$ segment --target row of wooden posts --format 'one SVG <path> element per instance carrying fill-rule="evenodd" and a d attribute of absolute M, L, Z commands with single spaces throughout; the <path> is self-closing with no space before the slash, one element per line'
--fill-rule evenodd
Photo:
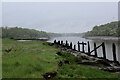
<path fill-rule="evenodd" d="M 84 53 L 88 53 L 86 54 L 91 55 L 92 52 L 94 52 L 94 56 L 97 57 L 98 57 L 97 49 L 101 47 L 102 47 L 103 57 L 105 60 L 106 58 L 106 50 L 105 43 L 104 42 L 98 46 L 97 47 L 95 41 L 94 44 L 94 49 L 92 50 L 90 50 L 90 45 L 89 40 L 87 43 L 81 42 L 80 44 L 79 40 L 77 44 L 78 44 L 78 51 Z M 73 45 L 71 41 L 70 43 L 70 45 L 66 39 L 66 41 L 64 44 L 63 41 L 58 41 L 58 43 L 55 39 L 54 41 L 54 45 L 55 44 L 62 45 L 60 46 L 66 47 L 70 49 L 76 50 L 76 45 Z M 112 47 L 113 57 L 113 61 L 117 62 L 115 61 L 117 61 L 116 54 L 116 46 L 113 42 Z M 86 44 L 88 48 L 88 52 L 85 52 L 85 46 Z M 82 46 L 82 51 L 79 49 L 81 49 L 80 46 L 81 44 Z M 74 46 L 74 48 L 71 47 Z"/>

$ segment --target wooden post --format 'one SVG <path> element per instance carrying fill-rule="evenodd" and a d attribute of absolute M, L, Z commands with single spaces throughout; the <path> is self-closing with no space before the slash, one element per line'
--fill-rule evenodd
<path fill-rule="evenodd" d="M 84 53 L 85 52 L 84 47 L 84 42 L 82 42 L 82 52 Z"/>
<path fill-rule="evenodd" d="M 76 50 L 76 45 L 74 45 L 74 50 Z"/>
<path fill-rule="evenodd" d="M 80 44 L 78 40 L 78 51 L 80 52 L 80 45 L 79 44 Z"/>
<path fill-rule="evenodd" d="M 90 45 L 88 40 L 88 55 L 92 55 L 90 53 Z"/>
<path fill-rule="evenodd" d="M 60 41 L 58 41 L 59 46 L 60 45 Z"/>
<path fill-rule="evenodd" d="M 84 44 L 85 45 L 87 44 L 83 42 L 82 43 L 78 43 L 78 44 L 82 44 L 82 52 L 84 53 L 85 52 L 84 48 Z"/>
<path fill-rule="evenodd" d="M 94 48 L 95 52 L 94 50 L 95 56 L 96 58 L 97 56 L 97 54 L 96 43 L 94 43 Z"/>
<path fill-rule="evenodd" d="M 68 41 L 66 39 L 66 48 L 68 45 Z"/>
<path fill-rule="evenodd" d="M 72 41 L 70 44 L 70 49 L 72 49 Z"/>
<path fill-rule="evenodd" d="M 103 41 L 102 45 L 103 53 L 103 58 L 106 59 L 106 54 L 105 47 L 105 43 Z"/>
<path fill-rule="evenodd" d="M 61 45 L 63 45 L 63 41 L 61 41 Z"/>
<path fill-rule="evenodd" d="M 55 45 L 56 44 L 56 40 L 54 40 Z"/>
<path fill-rule="evenodd" d="M 70 48 L 70 44 L 71 43 L 67 42 L 67 48 Z"/>
<path fill-rule="evenodd" d="M 113 56 L 113 60 L 116 61 L 117 61 L 116 54 L 116 47 L 114 43 L 112 45 Z"/>

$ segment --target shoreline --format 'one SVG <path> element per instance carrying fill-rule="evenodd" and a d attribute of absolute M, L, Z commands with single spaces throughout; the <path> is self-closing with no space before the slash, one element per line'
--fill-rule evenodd
<path fill-rule="evenodd" d="M 48 41 L 50 39 L 46 38 L 42 38 L 34 39 L 36 38 L 32 39 L 12 39 L 15 40 L 20 40 L 18 41 L 23 40 L 27 40 L 25 41 L 30 40 L 28 41 L 32 40 L 43 41 Z"/>
<path fill-rule="evenodd" d="M 55 47 L 62 51 L 62 52 L 66 52 L 71 54 L 75 56 L 76 57 L 81 58 L 81 62 L 76 61 L 77 64 L 89 66 L 89 67 L 99 69 L 104 71 L 116 73 L 120 73 L 120 65 L 119 61 L 110 60 L 106 58 L 102 57 L 99 57 L 94 55 L 90 55 L 87 53 L 78 51 L 78 50 L 71 48 L 69 47 L 71 46 L 65 46 L 67 45 L 63 43 L 63 44 L 58 43 L 61 41 L 57 41 L 59 42 L 54 42 Z"/>
<path fill-rule="evenodd" d="M 99 40 L 108 40 L 119 41 L 120 39 L 120 37 L 107 36 L 90 36 L 92 37 L 88 36 L 90 37 L 83 37 L 86 39 Z"/>

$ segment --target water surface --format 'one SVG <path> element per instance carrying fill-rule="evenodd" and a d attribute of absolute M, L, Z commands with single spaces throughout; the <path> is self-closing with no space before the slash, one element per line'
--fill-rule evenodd
<path fill-rule="evenodd" d="M 116 53 L 117 59 L 120 63 L 120 55 L 119 51 L 120 47 L 119 45 L 120 43 L 119 42 L 115 40 L 116 41 L 112 40 L 93 40 L 87 39 L 80 37 L 57 37 L 53 38 L 51 38 L 51 39 L 47 41 L 49 42 L 54 42 L 54 40 L 58 40 L 56 41 L 61 40 L 63 40 L 65 44 L 66 39 L 69 43 L 72 42 L 75 46 L 76 44 L 76 49 L 78 49 L 77 43 L 79 42 L 77 41 L 82 42 L 86 42 L 87 43 L 88 40 L 90 43 L 90 47 L 92 51 L 93 49 L 94 41 L 97 45 L 97 46 L 101 44 L 103 42 L 105 42 L 106 52 L 107 59 L 112 60 L 113 60 L 112 46 L 112 43 L 115 43 L 116 47 L 116 51 L 117 55 Z M 101 47 L 96 51 L 98 52 L 98 56 L 101 57 L 103 56 L 102 49 L 102 47 Z M 86 44 L 85 49 L 85 52 L 88 52 L 88 49 Z M 80 46 L 81 48 L 82 51 L 82 46 Z M 95 52 L 91 53 L 94 54 L 94 53 Z"/>

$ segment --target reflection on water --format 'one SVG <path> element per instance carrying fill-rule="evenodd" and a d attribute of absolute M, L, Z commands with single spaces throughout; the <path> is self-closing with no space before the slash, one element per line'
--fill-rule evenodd
<path fill-rule="evenodd" d="M 21 42 L 28 41 L 33 41 L 31 40 L 16 40 Z"/>
<path fill-rule="evenodd" d="M 83 42 L 87 42 L 88 41 L 90 42 L 90 48 L 91 48 L 91 50 L 93 50 L 94 41 L 97 44 L 97 46 L 100 45 L 102 42 L 105 42 L 105 46 L 106 46 L 106 55 L 108 60 L 109 59 L 109 60 L 113 60 L 113 57 L 112 57 L 113 55 L 112 55 L 112 43 L 115 43 L 116 44 L 116 47 L 117 49 L 116 49 L 117 54 L 116 55 L 117 56 L 117 60 L 120 61 L 120 53 L 119 53 L 120 45 L 117 45 L 120 44 L 118 41 L 110 41 L 110 40 L 90 40 L 90 39 L 81 38 L 81 37 L 56 37 L 49 40 L 48 42 L 53 42 L 54 40 L 63 40 L 64 41 L 64 44 L 67 39 L 68 42 L 71 42 L 76 45 L 76 49 L 77 49 L 77 43 L 79 41 L 79 42 L 82 42 L 83 41 Z M 98 52 L 98 55 L 100 57 L 104 56 L 102 55 L 102 48 L 100 47 L 97 51 Z M 87 50 L 87 45 L 85 46 L 85 50 L 87 52 L 89 51 Z M 92 54 L 94 54 L 94 52 Z M 82 47 L 81 47 L 82 48 Z M 81 49 L 82 50 L 82 49 Z"/>

